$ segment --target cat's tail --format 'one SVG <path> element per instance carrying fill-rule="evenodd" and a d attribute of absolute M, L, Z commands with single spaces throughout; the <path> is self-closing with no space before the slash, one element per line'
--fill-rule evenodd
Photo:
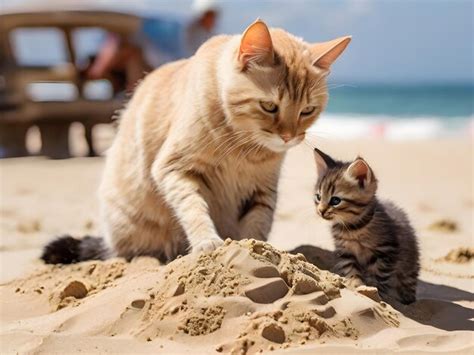
<path fill-rule="evenodd" d="M 111 252 L 105 243 L 103 238 L 97 237 L 86 236 L 80 239 L 65 235 L 54 240 L 49 243 L 43 248 L 43 252 L 40 258 L 47 264 L 70 264 L 88 260 L 106 260 L 111 254 Z"/>

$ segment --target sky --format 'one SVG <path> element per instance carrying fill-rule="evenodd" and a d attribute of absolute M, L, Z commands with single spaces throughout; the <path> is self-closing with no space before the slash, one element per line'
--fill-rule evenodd
<path fill-rule="evenodd" d="M 264 20 L 270 27 L 280 27 L 310 42 L 323 41 L 344 35 L 353 35 L 353 41 L 343 55 L 333 67 L 331 76 L 337 81 L 363 83 L 465 83 L 474 84 L 474 56 L 473 52 L 474 34 L 474 1 L 469 0 L 223 0 L 218 2 L 221 8 L 221 15 L 217 32 L 222 33 L 239 33 L 258 17 Z M 80 3 L 82 8 L 93 7 L 136 12 L 150 15 L 154 13 L 170 13 L 190 15 L 192 0 L 0 0 L 0 8 L 5 11 L 22 6 L 30 10 L 47 3 L 56 8 L 71 4 Z"/>

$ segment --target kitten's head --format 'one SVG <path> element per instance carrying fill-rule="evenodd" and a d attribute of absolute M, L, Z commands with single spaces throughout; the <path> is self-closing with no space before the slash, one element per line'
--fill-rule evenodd
<path fill-rule="evenodd" d="M 344 162 L 336 161 L 326 154 L 315 148 L 314 154 L 318 173 L 318 180 L 315 187 L 314 199 L 317 209 L 317 213 L 324 219 L 345 223 L 353 223 L 359 220 L 361 216 L 373 200 L 377 189 L 377 180 L 372 170 L 366 161 L 362 157 L 357 157 L 353 162 Z"/>
<path fill-rule="evenodd" d="M 325 78 L 329 73 L 330 66 L 344 50 L 350 41 L 351 37 L 343 37 L 332 41 L 315 44 L 309 44 L 279 29 L 269 30 L 263 21 L 257 20 L 242 35 L 237 48 L 233 48 L 233 63 L 224 80 L 222 96 L 224 103 L 224 108 L 230 123 L 237 131 L 246 132 L 251 136 L 253 141 L 273 151 L 281 152 L 301 142 L 305 137 L 305 132 L 315 121 L 326 105 L 328 97 Z"/>

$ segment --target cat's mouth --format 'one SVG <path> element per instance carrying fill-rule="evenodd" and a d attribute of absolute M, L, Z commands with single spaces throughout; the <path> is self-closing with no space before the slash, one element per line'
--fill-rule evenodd
<path fill-rule="evenodd" d="M 317 211 L 317 214 L 322 218 L 325 220 L 332 220 L 334 218 L 334 214 L 332 213 L 326 213 L 322 214 L 321 212 Z"/>
<path fill-rule="evenodd" d="M 271 134 L 264 131 L 265 132 L 260 139 L 260 143 L 269 149 L 276 152 L 284 152 L 297 145 L 301 143 L 304 139 L 304 135 L 299 135 L 287 141 L 283 140 L 279 135 L 275 134 Z"/>

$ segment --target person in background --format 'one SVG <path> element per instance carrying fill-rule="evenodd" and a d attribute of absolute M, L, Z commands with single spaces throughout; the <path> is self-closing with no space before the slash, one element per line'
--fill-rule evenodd
<path fill-rule="evenodd" d="M 191 56 L 198 48 L 204 42 L 213 35 L 219 13 L 219 8 L 216 0 L 195 0 L 192 5 L 192 15 L 188 18 L 182 18 L 166 16 L 143 17 L 139 31 L 129 38 L 112 33 L 108 35 L 102 47 L 85 72 L 88 79 L 108 79 L 112 84 L 115 94 L 124 89 L 129 92 L 133 90 L 138 80 L 142 78 L 146 72 L 168 62 Z"/>

